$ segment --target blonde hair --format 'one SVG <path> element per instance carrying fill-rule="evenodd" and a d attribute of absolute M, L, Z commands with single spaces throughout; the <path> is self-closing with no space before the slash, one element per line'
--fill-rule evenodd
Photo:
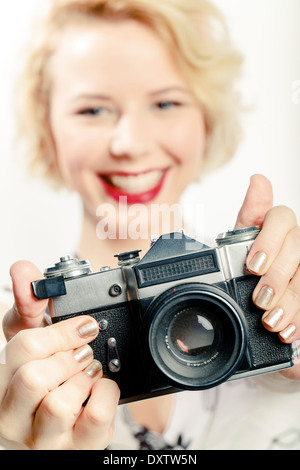
<path fill-rule="evenodd" d="M 45 177 L 57 185 L 63 184 L 55 159 L 55 145 L 49 121 L 49 97 L 51 86 L 51 80 L 48 68 L 49 61 L 59 43 L 59 34 L 65 26 L 79 19 L 95 18 L 112 19 L 134 19 L 152 28 L 162 39 L 175 59 L 188 84 L 201 105 L 204 112 L 209 133 L 203 170 L 209 170 L 225 163 L 233 156 L 240 139 L 240 99 L 235 87 L 235 82 L 238 77 L 242 60 L 240 55 L 233 46 L 223 17 L 216 7 L 207 0 L 51 0 L 50 7 L 34 31 L 35 40 L 27 47 L 26 61 L 18 85 L 18 98 L 19 136 L 26 144 L 30 171 Z"/>

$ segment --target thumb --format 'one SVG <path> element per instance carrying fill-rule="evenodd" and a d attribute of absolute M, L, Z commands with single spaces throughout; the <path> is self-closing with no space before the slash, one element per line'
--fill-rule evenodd
<path fill-rule="evenodd" d="M 30 282 L 44 278 L 35 265 L 27 261 L 18 261 L 11 266 L 10 273 L 12 280 L 13 290 L 15 301 L 13 307 L 5 314 L 3 321 L 3 330 L 7 340 L 11 339 L 17 332 L 23 329 L 39 327 L 44 323 L 44 314 L 49 300 L 37 300 L 33 295 Z"/>
<path fill-rule="evenodd" d="M 256 225 L 262 226 L 267 211 L 270 210 L 273 204 L 273 192 L 271 183 L 264 175 L 256 174 L 251 177 L 249 186 L 243 203 L 238 215 L 235 226 L 235 230 Z"/>

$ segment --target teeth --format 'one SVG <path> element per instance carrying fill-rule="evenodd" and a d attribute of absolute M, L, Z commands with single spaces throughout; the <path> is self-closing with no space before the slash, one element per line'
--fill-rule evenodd
<path fill-rule="evenodd" d="M 145 192 L 150 190 L 154 188 L 159 182 L 163 175 L 163 171 L 158 170 L 138 175 L 137 176 L 133 175 L 128 176 L 114 175 L 110 176 L 109 179 L 113 185 L 130 194 Z"/>

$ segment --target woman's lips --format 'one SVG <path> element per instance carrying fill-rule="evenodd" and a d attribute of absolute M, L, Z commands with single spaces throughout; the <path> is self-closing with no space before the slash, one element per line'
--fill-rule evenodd
<path fill-rule="evenodd" d="M 155 198 L 160 191 L 163 185 L 167 170 L 155 170 L 137 174 L 130 174 L 118 173 L 103 175 L 99 175 L 101 181 L 107 194 L 115 200 L 119 202 L 119 198 L 123 196 L 127 197 L 127 202 L 131 204 L 138 203 L 148 203 L 155 199 Z"/>

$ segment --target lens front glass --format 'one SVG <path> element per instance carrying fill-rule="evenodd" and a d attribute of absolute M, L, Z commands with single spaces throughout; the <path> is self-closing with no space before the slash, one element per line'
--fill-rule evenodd
<path fill-rule="evenodd" d="M 215 334 L 214 326 L 208 317 L 207 313 L 201 309 L 196 307 L 192 307 L 180 311 L 177 313 L 171 322 L 166 340 L 169 341 L 170 348 L 174 354 L 185 359 L 200 359 L 203 354 L 209 353 L 214 342 Z"/>

